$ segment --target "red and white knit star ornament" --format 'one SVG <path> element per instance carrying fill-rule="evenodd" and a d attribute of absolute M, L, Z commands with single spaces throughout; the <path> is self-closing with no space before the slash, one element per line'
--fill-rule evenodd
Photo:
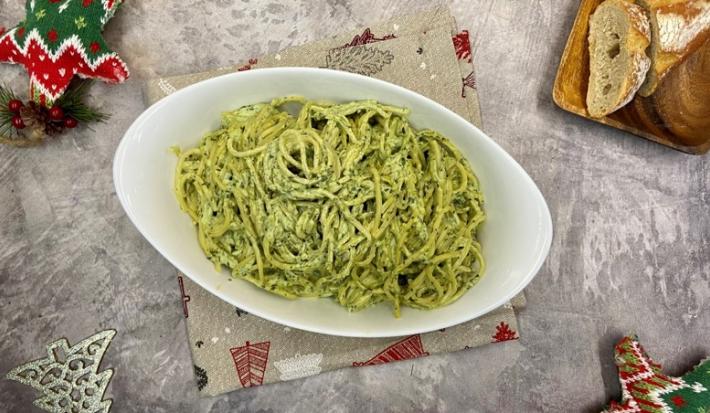
<path fill-rule="evenodd" d="M 102 33 L 105 24 L 113 17 L 123 0 L 26 0 L 26 19 L 4 34 L 0 30 L 0 61 L 24 65 L 30 77 L 30 97 L 41 105 L 49 107 L 65 92 L 74 76 L 99 79 L 111 83 L 122 83 L 129 75 L 127 67 L 117 54 L 109 49 L 103 40 Z"/>

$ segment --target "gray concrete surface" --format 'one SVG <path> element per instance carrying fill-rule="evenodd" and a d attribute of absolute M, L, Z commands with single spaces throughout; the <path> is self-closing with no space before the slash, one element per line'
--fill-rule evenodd
<path fill-rule="evenodd" d="M 73 343 L 105 327 L 119 330 L 104 363 L 116 370 L 108 393 L 114 400 L 113 412 L 221 412 L 226 411 L 439 412 L 594 412 L 619 394 L 611 347 L 625 332 L 638 332 L 649 351 L 674 374 L 685 370 L 710 353 L 710 158 L 689 156 L 557 110 L 550 98 L 554 74 L 579 2 L 575 1 L 457 0 L 449 3 L 461 26 L 471 30 L 485 130 L 526 168 L 546 196 L 555 223 L 555 238 L 548 261 L 527 290 L 529 305 L 520 315 L 521 341 L 372 368 L 343 370 L 293 382 L 248 389 L 208 400 L 197 397 L 174 269 L 141 237 L 124 214 L 115 195 L 111 175 L 111 159 L 123 132 L 143 109 L 141 82 L 155 74 L 175 74 L 237 63 L 249 57 L 320 38 L 398 14 L 430 7 L 425 1 L 326 0 L 268 1 L 203 1 L 129 0 L 105 33 L 108 40 L 132 68 L 132 79 L 121 87 L 94 86 L 94 101 L 114 113 L 110 123 L 76 131 L 42 148 L 27 150 L 0 147 L 0 374 L 21 363 L 41 356 L 45 344 L 64 335 Z M 32 412 L 35 392 L 26 386 L 0 379 L 0 412 Z M 23 16 L 23 1 L 0 0 L 0 24 L 10 27 Z M 0 66 L 2 81 L 24 89 L 27 77 L 18 67 Z"/>

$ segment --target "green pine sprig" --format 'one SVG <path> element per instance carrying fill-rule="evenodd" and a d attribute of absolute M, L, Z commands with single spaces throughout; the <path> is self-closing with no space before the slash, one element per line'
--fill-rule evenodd
<path fill-rule="evenodd" d="M 0 84 L 0 136 L 13 136 L 17 134 L 16 130 L 12 125 L 12 119 L 17 115 L 10 111 L 8 106 L 10 101 L 16 99 L 20 100 L 12 91 L 10 88 L 3 84 Z"/>
<path fill-rule="evenodd" d="M 103 122 L 109 119 L 110 115 L 102 112 L 88 105 L 84 102 L 89 88 L 92 83 L 91 80 L 83 80 L 72 83 L 65 93 L 58 99 L 53 104 L 61 107 L 65 114 L 73 118 L 82 123 Z"/>

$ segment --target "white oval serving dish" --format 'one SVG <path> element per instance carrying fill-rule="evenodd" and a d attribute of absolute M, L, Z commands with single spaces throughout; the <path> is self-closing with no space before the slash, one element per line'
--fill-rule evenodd
<path fill-rule="evenodd" d="M 539 190 L 520 165 L 490 138 L 464 119 L 430 99 L 396 85 L 359 75 L 323 69 L 301 68 L 275 68 L 239 72 L 203 81 L 176 92 L 151 106 L 129 128 L 119 145 L 114 160 L 114 180 L 117 194 L 128 216 L 142 234 L 167 260 L 202 287 L 229 303 L 257 316 L 295 328 L 326 334 L 357 337 L 385 337 L 417 334 L 448 327 L 476 318 L 504 304 L 524 288 L 537 273 L 548 253 L 552 238 L 552 225 L 549 210 Z M 296 95 L 339 102 L 370 99 L 411 109 L 411 121 L 416 128 L 433 128 L 450 138 L 468 159 L 480 180 L 486 202 L 485 209 L 488 217 L 479 236 L 488 268 L 479 283 L 453 304 L 433 311 L 425 311 L 403 308 L 401 318 L 395 319 L 389 305 L 381 304 L 360 312 L 350 313 L 330 299 L 311 299 L 289 300 L 269 293 L 241 280 L 228 281 L 227 272 L 218 273 L 199 247 L 195 230 L 188 216 L 180 210 L 173 192 L 173 180 L 176 157 L 169 150 L 169 146 L 194 147 L 205 133 L 218 127 L 221 112 L 287 95 Z M 165 288 L 175 288 L 170 282 Z"/>

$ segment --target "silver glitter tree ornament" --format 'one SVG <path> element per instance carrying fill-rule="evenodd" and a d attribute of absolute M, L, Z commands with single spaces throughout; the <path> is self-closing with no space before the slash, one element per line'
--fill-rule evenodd
<path fill-rule="evenodd" d="M 98 371 L 102 359 L 116 331 L 109 329 L 96 334 L 71 347 L 65 337 L 53 342 L 47 346 L 47 357 L 18 366 L 9 372 L 6 378 L 28 385 L 41 392 L 41 396 L 34 401 L 34 405 L 48 412 L 55 413 L 108 413 L 112 403 L 111 399 L 103 399 L 106 388 L 113 374 L 113 369 Z"/>

